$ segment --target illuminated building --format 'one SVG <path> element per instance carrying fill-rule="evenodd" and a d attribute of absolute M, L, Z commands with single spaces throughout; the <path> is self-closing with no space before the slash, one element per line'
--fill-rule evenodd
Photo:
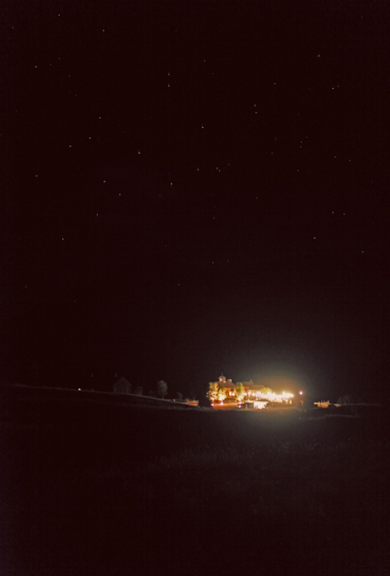
<path fill-rule="evenodd" d="M 233 407 L 243 404 L 249 405 L 255 409 L 262 409 L 271 403 L 273 404 L 292 405 L 294 394 L 289 392 L 275 393 L 269 388 L 261 384 L 255 384 L 251 381 L 234 384 L 232 379 L 227 379 L 222 373 L 217 382 L 210 382 L 209 386 L 213 393 L 208 396 L 214 408 L 222 406 L 227 407 Z M 240 396 L 238 399 L 237 394 L 241 390 Z"/>

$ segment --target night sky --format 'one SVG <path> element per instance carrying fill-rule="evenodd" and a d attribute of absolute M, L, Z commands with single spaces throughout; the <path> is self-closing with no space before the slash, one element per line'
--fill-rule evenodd
<path fill-rule="evenodd" d="M 2 253 L 1 381 L 110 390 L 118 374 L 148 392 L 160 378 L 167 381 L 169 393 L 204 395 L 208 382 L 223 373 L 235 381 L 281 375 L 326 400 L 349 392 L 374 398 L 384 395 L 390 380 L 389 122 L 389 7 L 382 1 L 279 2 L 231 1 L 24 1 L 5 0 L 1 4 L 1 215 Z"/>

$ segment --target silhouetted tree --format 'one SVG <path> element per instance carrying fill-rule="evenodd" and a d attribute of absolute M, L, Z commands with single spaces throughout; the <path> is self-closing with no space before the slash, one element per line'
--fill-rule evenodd
<path fill-rule="evenodd" d="M 337 401 L 337 404 L 346 405 L 351 404 L 358 403 L 362 400 L 358 397 L 350 394 L 345 394 L 347 395 L 340 396 Z"/>
<path fill-rule="evenodd" d="M 157 396 L 163 398 L 167 395 L 168 386 L 166 382 L 164 380 L 160 380 L 157 384 Z"/>

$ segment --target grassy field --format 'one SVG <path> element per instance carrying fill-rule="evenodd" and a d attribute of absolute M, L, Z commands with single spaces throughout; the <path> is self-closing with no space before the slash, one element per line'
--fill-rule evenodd
<path fill-rule="evenodd" d="M 199 409 L 167 410 L 153 406 L 124 404 L 71 395 L 0 391 L 1 456 L 1 534 L 0 573 L 5 576 L 73 575 L 182 574 L 297 574 L 390 575 L 390 502 L 389 495 L 390 428 L 385 408 L 363 406 L 333 413 L 318 409 L 309 411 L 217 412 Z"/>

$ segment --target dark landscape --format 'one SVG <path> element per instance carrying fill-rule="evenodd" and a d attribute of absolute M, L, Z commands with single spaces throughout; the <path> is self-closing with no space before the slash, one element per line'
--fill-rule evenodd
<path fill-rule="evenodd" d="M 0 0 L 0 576 L 130 576 L 221 575 L 390 576 L 389 422 L 390 356 L 390 252 L 389 185 L 390 3 L 382 0 Z"/>
<path fill-rule="evenodd" d="M 1 518 L 1 574 L 18 576 L 61 575 L 183 574 L 294 573 L 370 575 L 388 575 L 390 568 L 389 539 L 390 523 L 388 491 L 390 444 L 388 417 L 385 407 L 358 405 L 329 410 L 324 409 L 214 412 L 204 408 L 181 408 L 165 409 L 122 402 L 120 397 L 109 402 L 95 393 L 95 400 L 70 391 L 66 398 L 62 391 L 51 390 L 51 394 L 21 387 L 1 388 Z"/>

